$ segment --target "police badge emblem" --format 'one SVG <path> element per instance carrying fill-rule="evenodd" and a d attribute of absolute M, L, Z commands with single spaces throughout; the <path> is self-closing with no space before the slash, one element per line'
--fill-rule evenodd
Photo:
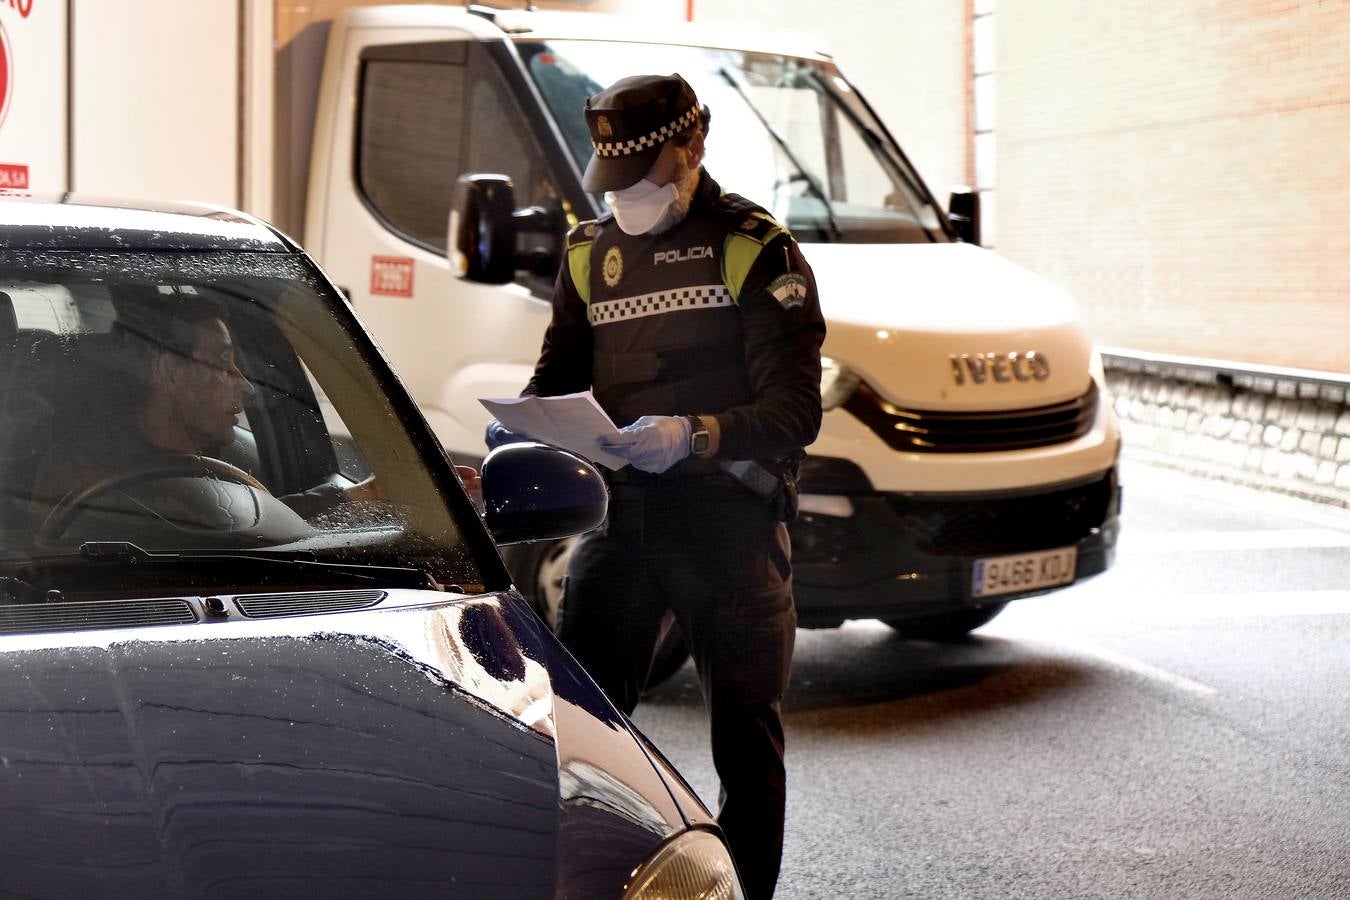
<path fill-rule="evenodd" d="M 768 287 L 769 291 L 785 310 L 792 310 L 803 306 L 809 289 L 808 282 L 803 276 L 789 272 L 774 280 Z"/>
<path fill-rule="evenodd" d="M 608 118 L 602 115 L 597 118 L 596 126 L 598 134 L 603 137 L 612 137 L 613 132 L 611 124 Z"/>
<path fill-rule="evenodd" d="M 623 273 L 623 265 L 622 254 L 617 246 L 611 246 L 606 253 L 603 262 L 603 275 L 606 285 L 612 288 L 617 285 Z"/>

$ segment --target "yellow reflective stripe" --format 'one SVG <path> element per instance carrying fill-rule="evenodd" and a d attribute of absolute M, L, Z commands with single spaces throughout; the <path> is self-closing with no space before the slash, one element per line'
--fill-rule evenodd
<path fill-rule="evenodd" d="M 589 307 L 591 290 L 590 279 L 590 270 L 592 243 L 588 242 L 580 245 L 569 247 L 567 253 L 568 266 L 573 283 L 577 292 L 585 304 Z"/>
<path fill-rule="evenodd" d="M 738 301 L 745 279 L 763 247 L 784 231 L 776 225 L 767 232 L 763 240 L 738 232 L 732 233 L 725 239 L 722 258 L 722 277 L 734 300 Z"/>

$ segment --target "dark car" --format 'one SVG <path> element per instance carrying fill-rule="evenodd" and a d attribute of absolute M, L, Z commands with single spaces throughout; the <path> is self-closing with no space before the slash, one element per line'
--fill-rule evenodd
<path fill-rule="evenodd" d="M 589 462 L 537 444 L 502 449 L 483 462 L 481 512 L 464 484 L 478 488 L 473 472 L 457 472 L 344 298 L 300 248 L 264 224 L 232 211 L 191 206 L 138 209 L 103 201 L 51 203 L 11 197 L 0 200 L 0 894 L 49 897 L 136 896 L 740 897 L 740 886 L 716 824 L 679 775 L 600 692 L 514 590 L 494 544 L 575 534 L 602 521 L 607 495 Z"/>

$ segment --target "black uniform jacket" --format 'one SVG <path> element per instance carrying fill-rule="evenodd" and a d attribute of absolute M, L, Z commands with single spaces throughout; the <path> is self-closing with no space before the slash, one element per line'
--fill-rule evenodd
<path fill-rule="evenodd" d="M 794 239 L 760 208 L 735 194 L 726 194 L 704 171 L 687 217 L 666 233 L 626 236 L 609 216 L 579 225 L 568 237 L 570 257 L 589 261 L 588 284 L 579 289 L 566 259 L 555 283 L 551 319 L 533 377 L 523 393 L 553 396 L 594 389 L 598 400 L 620 428 L 642 415 L 714 415 L 720 427 L 719 458 L 773 460 L 797 452 L 815 439 L 821 423 L 820 350 L 825 334 L 814 278 Z"/>

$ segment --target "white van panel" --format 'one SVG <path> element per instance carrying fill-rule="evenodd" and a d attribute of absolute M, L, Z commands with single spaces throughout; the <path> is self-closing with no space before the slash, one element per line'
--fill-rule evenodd
<path fill-rule="evenodd" d="M 484 430 L 489 417 L 477 398 L 518 395 L 532 372 L 551 313 L 550 305 L 519 285 L 487 286 L 453 278 L 447 258 L 404 239 L 389 229 L 361 199 L 355 179 L 354 151 L 361 50 L 372 45 L 473 39 L 472 33 L 455 29 L 353 28 L 331 34 L 327 69 L 344 73 L 339 85 L 320 99 L 320 120 L 333 122 L 330 133 L 317 136 L 312 172 L 328 181 L 311 187 L 306 241 L 330 275 L 346 291 L 366 326 L 371 330 L 448 451 L 475 456 L 485 454 Z"/>

